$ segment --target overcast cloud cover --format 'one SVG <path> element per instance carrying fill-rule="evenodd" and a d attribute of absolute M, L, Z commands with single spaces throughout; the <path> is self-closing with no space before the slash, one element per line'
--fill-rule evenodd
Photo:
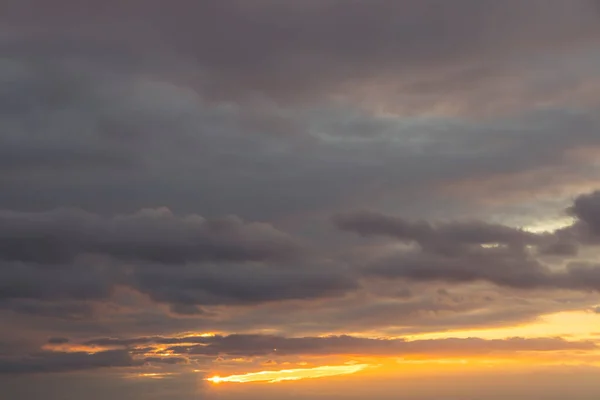
<path fill-rule="evenodd" d="M 490 379 L 472 387 L 439 378 L 440 389 L 459 398 L 595 399 L 600 387 L 588 384 L 600 361 L 596 332 L 576 337 L 540 331 L 533 335 L 477 336 L 481 330 L 535 323 L 543 315 L 577 311 L 598 319 L 600 280 L 600 5 L 597 0 L 77 0 L 4 0 L 0 8 L 0 385 L 5 399 L 254 399 L 275 398 L 348 399 L 365 392 L 313 383 L 288 389 L 217 390 L 202 379 L 217 371 L 234 374 L 380 359 L 532 358 L 578 362 L 574 379 L 562 369 L 539 373 L 579 389 L 573 392 L 516 381 L 513 375 Z M 421 400 L 437 399 L 425 382 L 379 378 L 379 399 L 395 399 L 399 389 Z"/>

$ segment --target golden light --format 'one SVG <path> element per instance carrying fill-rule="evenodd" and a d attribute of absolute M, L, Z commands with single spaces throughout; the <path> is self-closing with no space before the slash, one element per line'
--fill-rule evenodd
<path fill-rule="evenodd" d="M 536 338 L 539 337 L 568 337 L 572 339 L 596 339 L 596 334 L 600 332 L 600 314 L 592 313 L 585 311 L 565 311 L 541 316 L 534 322 L 511 326 L 494 328 L 472 329 L 468 330 L 411 335 L 403 338 L 411 340 L 444 339 L 449 337 L 456 338 L 465 338 L 476 337 L 484 339 L 503 339 L 511 337 Z"/>
<path fill-rule="evenodd" d="M 225 335 L 226 333 L 220 332 L 214 331 L 216 332 L 201 332 L 185 331 L 187 332 L 182 332 L 175 336 L 174 335 L 175 338 L 184 339 L 188 337 L 214 337 L 218 335 Z"/>
<path fill-rule="evenodd" d="M 291 369 L 275 371 L 263 371 L 237 375 L 232 375 L 224 377 L 216 376 L 205 379 L 216 384 L 227 382 L 234 383 L 266 382 L 271 383 L 276 383 L 286 381 L 292 381 L 304 379 L 313 379 L 333 376 L 353 374 L 362 371 L 371 366 L 368 364 L 348 364 L 336 366 L 322 366 L 313 368 L 295 369 Z"/>
<path fill-rule="evenodd" d="M 218 384 L 222 382 L 222 378 L 219 376 L 213 376 L 215 377 L 207 378 L 207 380 L 215 384 Z"/>
<path fill-rule="evenodd" d="M 93 346 L 89 346 L 76 344 L 64 343 L 66 344 L 46 344 L 41 347 L 44 351 L 60 352 L 69 353 L 82 353 L 93 354 L 101 352 L 112 349 L 112 347 Z"/>

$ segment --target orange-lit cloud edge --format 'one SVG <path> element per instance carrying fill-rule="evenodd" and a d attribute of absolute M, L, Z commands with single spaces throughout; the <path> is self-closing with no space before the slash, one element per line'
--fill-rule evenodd
<path fill-rule="evenodd" d="M 223 369 L 219 371 L 219 362 L 213 364 L 212 373 L 205 380 L 214 384 L 227 383 L 249 383 L 256 382 L 273 383 L 359 374 L 369 374 L 380 376 L 390 374 L 417 374 L 448 371 L 485 370 L 492 368 L 527 368 L 535 366 L 573 365 L 600 366 L 600 350 L 558 350 L 560 351 L 542 352 L 530 351 L 511 354 L 425 354 L 402 357 L 397 355 L 378 357 L 356 354 L 349 361 L 349 356 L 313 357 L 307 355 L 308 359 L 295 360 L 281 359 L 279 364 L 272 364 L 287 367 L 279 370 L 269 368 L 261 371 L 258 364 L 244 368 L 222 365 Z M 540 316 L 535 322 L 504 327 L 408 335 L 403 338 L 410 341 L 419 340 L 453 338 L 503 339 L 513 337 L 531 338 L 552 337 L 562 337 L 569 340 L 582 339 L 597 342 L 600 337 L 600 314 L 589 311 L 569 311 Z M 101 347 L 80 345 L 72 343 L 54 345 L 46 344 L 42 349 L 49 351 L 93 353 L 107 349 Z M 156 370 L 146 373 L 142 371 L 126 376 L 130 378 L 161 379 L 173 374 L 164 370 L 162 366 L 155 366 Z M 176 355 L 166 351 L 167 345 L 152 345 L 152 350 L 144 355 L 167 357 Z M 173 337 L 200 336 L 215 336 L 214 332 L 207 333 L 187 332 Z M 391 340 L 392 335 L 381 335 Z M 187 364 L 183 369 L 189 368 L 193 364 Z"/>
<path fill-rule="evenodd" d="M 330 377 L 362 373 L 369 369 L 377 368 L 376 373 L 381 374 L 396 372 L 408 373 L 435 372 L 470 369 L 478 370 L 505 367 L 514 368 L 538 366 L 558 366 L 575 365 L 600 366 L 600 351 L 556 351 L 547 353 L 535 352 L 494 355 L 432 357 L 399 357 L 395 356 L 375 358 L 363 357 L 354 357 L 362 361 L 353 364 L 329 365 L 307 368 L 259 371 L 221 376 L 217 374 L 205 379 L 213 384 L 262 382 L 273 383 Z M 498 339 L 517 336 L 524 337 L 567 337 L 571 339 L 597 339 L 600 332 L 600 315 L 584 311 L 575 311 L 550 314 L 540 317 L 536 322 L 500 328 L 469 330 L 428 334 L 412 335 L 406 339 L 414 340 L 423 339 L 464 338 L 474 337 L 489 339 Z"/>

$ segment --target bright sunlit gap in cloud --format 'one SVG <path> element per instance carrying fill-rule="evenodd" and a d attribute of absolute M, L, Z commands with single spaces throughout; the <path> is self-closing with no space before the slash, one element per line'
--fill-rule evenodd
<path fill-rule="evenodd" d="M 353 374 L 364 370 L 369 367 L 374 367 L 368 364 L 353 364 L 351 365 L 329 366 L 322 366 L 313 368 L 299 369 L 293 369 L 274 371 L 263 371 L 237 375 L 232 375 L 224 377 L 215 376 L 205 379 L 215 384 L 222 383 L 239 383 L 262 382 L 275 383 L 285 381 L 290 381 L 328 377 L 333 376 Z"/>
<path fill-rule="evenodd" d="M 530 232 L 538 234 L 548 232 L 553 232 L 570 226 L 575 222 L 574 218 L 570 217 L 564 217 L 556 219 L 540 221 L 535 222 L 523 227 L 524 230 Z"/>

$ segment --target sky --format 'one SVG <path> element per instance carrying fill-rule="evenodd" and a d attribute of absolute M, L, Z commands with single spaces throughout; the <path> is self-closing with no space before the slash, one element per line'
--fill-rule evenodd
<path fill-rule="evenodd" d="M 600 1 L 582 0 L 2 0 L 0 18 L 0 398 L 10 400 L 276 400 L 362 400 L 367 397 L 382 400 L 596 400 L 600 391 L 600 160 Z"/>

